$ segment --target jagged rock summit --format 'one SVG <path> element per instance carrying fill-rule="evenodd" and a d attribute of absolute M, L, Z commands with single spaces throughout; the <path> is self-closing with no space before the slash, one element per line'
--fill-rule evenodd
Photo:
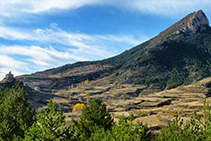
<path fill-rule="evenodd" d="M 206 16 L 202 10 L 198 10 L 200 11 L 194 12 L 188 15 L 170 27 L 162 32 L 160 33 L 171 34 L 176 34 L 183 33 L 191 35 L 197 33 L 197 32 L 201 32 L 205 30 L 209 27 L 209 22 Z M 171 33 L 172 32 L 174 33 Z"/>
<path fill-rule="evenodd" d="M 186 33 L 193 35 L 191 34 L 195 34 L 197 31 L 201 32 L 205 30 L 207 30 L 205 29 L 209 26 L 209 22 L 206 16 L 202 10 L 199 10 L 199 11 L 191 13 L 191 14 L 187 16 L 190 18 L 186 18 L 188 19 L 183 21 L 185 22 L 181 22 L 179 26 L 178 24 L 178 28 L 180 26 L 185 26 L 181 29 L 179 30 Z"/>
<path fill-rule="evenodd" d="M 206 16 L 202 10 L 198 10 L 200 11 L 194 12 L 188 15 L 176 23 L 160 33 L 160 34 L 155 37 L 151 40 L 150 47 L 152 47 L 158 43 L 162 42 L 165 40 L 178 38 L 181 34 L 192 35 L 198 32 L 201 32 L 209 28 L 209 22 Z"/>

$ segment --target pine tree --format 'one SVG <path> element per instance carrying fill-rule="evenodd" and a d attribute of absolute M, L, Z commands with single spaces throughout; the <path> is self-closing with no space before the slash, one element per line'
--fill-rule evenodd
<path fill-rule="evenodd" d="M 103 128 L 105 131 L 110 130 L 113 124 L 113 119 L 110 115 L 107 109 L 105 104 L 102 104 L 102 102 L 100 99 L 94 98 L 93 99 L 90 103 L 89 107 L 85 106 L 82 110 L 82 114 L 79 120 L 79 121 L 72 119 L 74 126 L 75 124 L 75 128 L 76 136 L 81 140 L 88 140 L 91 135 L 94 131 L 96 127 L 99 128 Z"/>
<path fill-rule="evenodd" d="M 66 122 L 64 113 L 59 109 L 61 108 L 56 109 L 55 104 L 51 99 L 48 104 L 48 108 L 49 112 L 43 109 L 42 108 L 40 112 L 38 112 L 36 116 L 37 122 L 34 123 L 30 128 L 28 133 L 26 134 L 25 139 L 25 140 L 29 141 L 34 140 L 48 141 L 57 140 L 74 140 L 73 131 L 71 127 L 71 124 L 69 127 L 65 127 Z"/>
<path fill-rule="evenodd" d="M 20 82 L 16 81 L 15 86 L 12 87 L 12 89 L 6 89 L 0 93 L 0 140 L 12 140 L 15 138 L 13 137 L 19 138 L 23 138 L 24 134 L 33 123 L 35 120 L 34 115 L 35 117 L 35 111 L 31 108 L 33 107 L 32 103 L 28 102 L 28 96 L 27 94 L 20 85 Z"/>
<path fill-rule="evenodd" d="M 147 127 L 147 124 L 143 124 L 143 123 L 138 121 L 135 125 L 132 121 L 136 118 L 131 113 L 129 117 L 121 116 L 120 120 L 119 120 L 118 124 L 113 125 L 111 131 L 109 130 L 106 131 L 102 128 L 96 128 L 94 133 L 92 135 L 89 140 L 92 141 L 108 141 L 112 140 L 119 141 L 149 141 L 153 139 L 153 136 L 150 131 L 149 127 Z"/>

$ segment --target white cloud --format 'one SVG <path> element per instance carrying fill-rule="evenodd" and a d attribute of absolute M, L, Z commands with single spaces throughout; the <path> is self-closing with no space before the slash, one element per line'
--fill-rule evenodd
<path fill-rule="evenodd" d="M 25 66 L 27 64 L 16 60 L 15 60 L 12 58 L 5 55 L 0 55 L 0 63 L 1 67 L 13 68 L 17 69 L 21 69 L 23 67 L 21 66 Z"/>
<path fill-rule="evenodd" d="M 7 72 L 11 71 L 16 75 L 18 75 L 26 73 L 31 73 L 35 71 L 42 70 L 47 68 L 56 67 L 63 65 L 67 63 L 71 63 L 75 62 L 79 60 L 86 60 L 82 57 L 79 57 L 72 54 L 66 52 L 62 52 L 58 51 L 53 48 L 42 48 L 38 46 L 0 46 L 0 51 L 1 49 L 0 56 L 0 79 L 4 79 L 3 78 Z M 21 56 L 21 59 L 17 59 L 16 56 Z"/>
<path fill-rule="evenodd" d="M 26 39 L 30 39 L 31 37 L 32 36 L 27 33 L 19 30 L 20 29 L 10 27 L 2 26 L 0 26 L 0 32 L 1 30 L 0 34 L 0 38 L 1 37 L 5 39 L 15 40 L 19 39 L 18 40 Z"/>
<path fill-rule="evenodd" d="M 85 5 L 89 5 L 99 3 L 99 0 L 2 0 L 4 1 L 0 1 L 0 15 L 7 17 L 17 16 L 21 14 L 25 14 L 30 13 L 38 14 L 44 12 L 48 12 L 52 10 L 52 11 L 66 9 L 75 9 Z"/>
<path fill-rule="evenodd" d="M 92 35 L 80 33 L 70 33 L 62 30 L 55 24 L 51 24 L 51 29 L 35 29 L 31 31 L 27 31 L 20 29 L 5 27 L 0 27 L 4 32 L 0 32 L 0 37 L 1 37 L 7 40 L 17 40 L 21 41 L 24 40 L 31 41 L 30 45 L 14 45 L 10 46 L 4 45 L 0 45 L 0 52 L 1 68 L 4 68 L 5 71 L 1 71 L 1 76 L 4 76 L 8 70 L 12 70 L 18 74 L 25 73 L 30 73 L 35 71 L 42 70 L 48 68 L 57 67 L 69 63 L 73 63 L 77 61 L 93 60 L 97 60 L 107 58 L 117 54 L 121 49 L 121 51 L 145 41 L 145 40 L 149 38 L 143 35 L 138 39 L 130 35 L 104 35 L 92 34 Z M 41 45 L 42 46 L 33 46 L 33 41 Z M 55 44 L 60 46 L 55 47 L 47 46 L 50 44 Z M 18 61 L 16 61 L 16 56 L 19 56 Z M 68 48 L 65 46 L 69 46 L 71 48 Z M 65 48 L 61 48 L 63 45 Z"/>
<path fill-rule="evenodd" d="M 43 13 L 60 12 L 60 10 L 72 9 L 76 9 L 87 5 L 108 5 L 122 8 L 134 11 L 134 10 L 139 11 L 146 13 L 156 14 L 168 16 L 176 15 L 181 14 L 187 14 L 187 12 L 191 12 L 194 10 L 203 9 L 208 11 L 210 7 L 211 3 L 211 1 L 209 0 L 175 0 L 129 0 L 131 1 L 125 0 L 4 0 L 0 1 L 0 15 L 4 17 L 19 17 L 23 15 L 24 14 L 38 14 Z"/>
<path fill-rule="evenodd" d="M 75 56 L 69 53 L 61 52 L 57 51 L 53 48 L 42 48 L 38 46 L 2 46 L 0 49 L 2 54 L 13 55 L 19 55 L 23 56 L 24 60 L 21 61 L 23 61 L 35 64 L 35 65 L 46 66 L 55 66 L 63 64 L 63 62 L 74 62 L 80 60 L 85 60 L 85 59 L 81 57 Z M 7 59 L 6 60 L 9 60 L 6 62 L 4 61 L 5 65 L 3 66 L 6 66 L 6 63 L 9 64 L 14 61 Z M 17 63 L 17 66 L 23 66 L 19 63 Z M 2 58 L 3 61 L 6 58 Z M 12 64 L 9 66 L 13 66 L 13 64 Z"/>
<path fill-rule="evenodd" d="M 161 0 L 163 1 L 155 0 L 146 0 L 148 1 L 142 0 L 133 0 L 129 2 L 128 1 L 128 6 L 135 9 L 140 11 L 158 15 L 170 16 L 172 17 L 176 15 L 186 14 L 192 12 L 196 10 L 202 9 L 205 10 L 209 10 L 211 3 L 211 1 L 209 0 L 199 0 L 201 1 L 195 0 Z"/>
<path fill-rule="evenodd" d="M 136 44 L 140 43 L 140 39 L 136 39 L 131 35 L 111 35 L 107 34 L 103 35 L 93 34 L 73 33 L 64 31 L 59 28 L 56 23 L 54 23 L 50 26 L 54 28 L 52 28 L 40 29 L 40 28 L 32 30 L 32 31 L 15 28 L 10 27 L 0 26 L 0 37 L 1 37 L 8 40 L 24 40 L 35 41 L 51 43 L 60 43 L 64 45 L 69 45 L 87 48 L 91 47 L 82 43 L 85 41 L 95 42 L 98 40 L 105 40 L 109 41 L 122 42 L 135 45 Z M 149 38 L 145 35 L 141 35 L 140 38 L 145 39 Z"/>
<path fill-rule="evenodd" d="M 0 33 L 0 37 L 1 37 L 7 40 L 24 40 L 33 41 L 42 45 L 47 46 L 50 44 L 60 44 L 60 46 L 65 46 L 74 47 L 74 49 L 67 49 L 66 51 L 68 50 L 73 52 L 72 55 L 77 56 L 91 56 L 94 58 L 86 57 L 86 59 L 90 59 L 92 60 L 100 57 L 102 60 L 102 58 L 106 58 L 114 55 L 120 51 L 124 50 L 129 47 L 132 47 L 148 39 L 148 37 L 144 35 L 141 35 L 137 38 L 131 35 L 114 35 L 104 34 L 106 35 L 93 34 L 73 33 L 64 31 L 59 28 L 56 23 L 54 23 L 50 26 L 54 28 L 39 29 L 35 29 L 31 31 L 27 31 L 19 29 L 12 28 L 6 27 L 0 27 L 1 32 Z M 41 48 L 38 50 L 34 50 L 34 54 L 40 54 L 36 52 L 38 51 L 43 53 L 47 51 Z M 17 52 L 25 52 L 22 47 L 17 50 Z M 117 43 L 118 44 L 120 48 L 116 47 Z M 95 52 L 95 56 L 93 56 L 93 52 Z M 27 52 L 28 55 L 32 52 Z M 116 48 L 117 49 L 113 50 L 112 49 Z"/>

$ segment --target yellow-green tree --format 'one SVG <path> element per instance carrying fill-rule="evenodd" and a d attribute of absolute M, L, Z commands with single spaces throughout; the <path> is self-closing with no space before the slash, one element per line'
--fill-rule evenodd
<path fill-rule="evenodd" d="M 77 104 L 73 107 L 72 113 L 73 112 L 75 112 L 79 110 L 82 110 L 85 106 L 82 102 L 81 104 L 79 103 Z"/>

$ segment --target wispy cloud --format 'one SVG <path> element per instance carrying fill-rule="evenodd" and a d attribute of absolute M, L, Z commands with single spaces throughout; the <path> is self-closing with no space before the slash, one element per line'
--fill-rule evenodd
<path fill-rule="evenodd" d="M 26 65 L 26 63 L 19 61 L 16 60 L 12 58 L 5 55 L 1 55 L 0 58 L 1 61 L 0 62 L 1 67 L 12 68 L 19 69 L 23 68 L 21 67 Z"/>
<path fill-rule="evenodd" d="M 106 58 L 110 57 L 119 53 L 119 50 L 124 50 L 134 46 L 148 39 L 148 37 L 144 35 L 139 37 L 138 39 L 131 35 L 103 35 L 95 34 L 73 33 L 64 31 L 59 28 L 57 24 L 53 23 L 50 28 L 40 29 L 33 29 L 30 31 L 20 29 L 5 27 L 0 27 L 4 32 L 0 32 L 0 37 L 5 39 L 9 41 L 10 40 L 28 41 L 32 42 L 31 45 L 14 45 L 10 46 L 4 45 L 0 45 L 0 56 L 2 63 L 0 64 L 2 68 L 6 68 L 3 70 L 13 70 L 17 72 L 23 72 L 21 73 L 31 72 L 39 70 L 43 70 L 43 68 L 57 67 L 69 63 L 73 63 L 77 61 L 94 60 Z M 20 57 L 17 62 L 15 62 L 16 55 Z M 40 44 L 40 46 L 34 46 L 33 43 Z"/>
<path fill-rule="evenodd" d="M 4 26 L 0 26 L 0 32 L 1 30 L 0 35 L 0 37 L 5 39 L 14 40 L 19 40 L 30 39 L 32 38 L 31 35 L 25 32 L 23 32 L 23 30 L 11 27 Z"/>
<path fill-rule="evenodd" d="M 180 16 L 184 14 L 186 14 L 193 11 L 201 9 L 209 11 L 211 3 L 211 1 L 207 0 L 199 0 L 201 1 L 195 0 L 161 0 L 163 1 L 155 0 L 133 0 L 129 2 L 127 2 L 128 7 L 133 8 L 136 10 L 143 12 L 147 12 L 145 13 L 160 15 L 173 17 L 176 16 Z"/>
<path fill-rule="evenodd" d="M 57 49 L 61 47 L 61 46 L 65 46 L 74 47 L 74 49 L 66 49 L 73 52 L 72 53 L 72 54 L 81 56 L 86 55 L 84 56 L 92 55 L 94 51 L 95 52 L 97 57 L 101 56 L 101 58 L 103 53 L 105 57 L 108 57 L 116 54 L 118 51 L 118 49 L 114 50 L 110 50 L 116 45 L 117 42 L 119 45 L 125 44 L 119 50 L 124 50 L 125 46 L 130 47 L 141 43 L 149 38 L 145 35 L 141 33 L 139 38 L 135 38 L 134 36 L 130 35 L 111 35 L 107 34 L 103 35 L 95 34 L 91 34 L 77 33 L 67 32 L 60 29 L 56 24 L 52 24 L 53 28 L 38 29 L 34 29 L 31 31 L 27 31 L 19 29 L 12 28 L 6 27 L 0 27 L 1 31 L 3 31 L 4 32 L 0 32 L 0 37 L 1 37 L 8 40 L 22 40 L 35 41 L 42 45 L 47 46 L 50 44 L 60 44 L 60 47 L 55 48 Z M 44 52 L 43 50 L 39 50 L 40 52 Z M 89 59 L 95 59 L 93 58 L 86 58 Z M 19 49 L 20 50 L 22 51 L 19 52 L 25 52 Z"/>
<path fill-rule="evenodd" d="M 39 70 L 41 70 L 52 67 L 56 67 L 60 65 L 64 65 L 66 63 L 71 63 L 75 62 L 79 60 L 85 60 L 85 59 L 66 52 L 62 52 L 58 51 L 53 48 L 42 48 L 38 46 L 1 46 L 0 49 L 1 50 L 0 55 L 0 65 L 1 67 L 0 72 L 0 79 L 2 79 L 1 77 L 3 77 L 5 73 L 7 73 L 11 70 L 15 75 L 19 75 L 25 73 L 30 73 Z M 16 59 L 17 55 L 18 56 L 22 58 L 17 60 Z"/>
<path fill-rule="evenodd" d="M 3 0 L 5 1 L 0 1 L 0 15 L 3 17 L 19 17 L 23 15 L 24 14 L 36 14 L 45 13 L 60 12 L 60 10 L 75 9 L 88 5 L 108 5 L 123 8 L 134 11 L 134 10 L 154 14 L 169 16 L 181 14 L 186 14 L 191 11 L 200 9 L 209 10 L 211 4 L 210 0 L 176 0 L 142 0 L 114 0 L 116 1 L 108 0 L 54 0 L 32 0 L 28 1 L 24 0 Z"/>
<path fill-rule="evenodd" d="M 35 65 L 46 66 L 54 66 L 62 64 L 62 62 L 74 62 L 80 60 L 85 60 L 84 58 L 72 55 L 72 54 L 65 52 L 60 52 L 51 47 L 49 48 L 42 48 L 38 46 L 2 46 L 0 49 L 2 54 L 13 55 L 20 55 L 24 56 L 25 60 L 21 60 L 31 63 L 34 63 Z M 10 64 L 8 59 L 6 60 L 9 62 L 5 63 L 6 64 Z M 18 64 L 16 65 L 20 65 L 20 66 L 22 65 Z M 5 59 L 3 58 L 2 58 L 3 60 Z M 10 65 L 13 66 L 13 65 L 14 64 Z"/>
<path fill-rule="evenodd" d="M 26 14 L 34 14 L 58 12 L 59 10 L 74 9 L 78 8 L 85 5 L 90 5 L 100 3 L 99 0 L 27 0 L 29 1 L 23 0 L 3 0 L 1 1 L 0 2 L 0 15 L 3 17 L 12 17 L 16 18 L 17 17 L 21 17 Z"/>

